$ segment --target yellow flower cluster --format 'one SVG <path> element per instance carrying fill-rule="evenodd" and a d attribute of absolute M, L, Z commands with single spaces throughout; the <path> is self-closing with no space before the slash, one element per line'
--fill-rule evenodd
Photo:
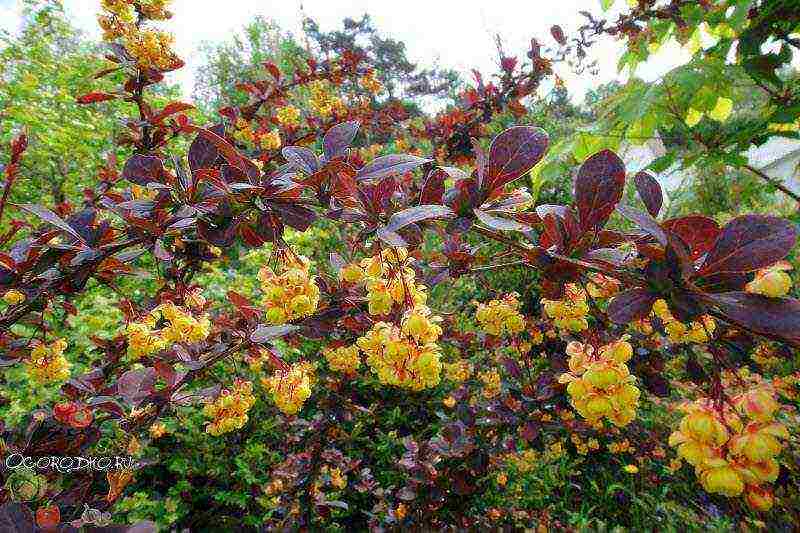
<path fill-rule="evenodd" d="M 331 369 L 348 374 L 353 374 L 357 371 L 361 364 L 358 347 L 355 345 L 338 347 L 334 349 L 326 349 L 323 353 Z"/>
<path fill-rule="evenodd" d="M 276 370 L 269 378 L 262 378 L 262 383 L 269 392 L 279 410 L 288 415 L 293 415 L 300 411 L 304 403 L 311 395 L 311 389 L 316 380 L 314 364 L 307 362 L 293 363 L 289 368 Z"/>
<path fill-rule="evenodd" d="M 216 436 L 242 428 L 248 421 L 248 412 L 255 402 L 255 398 L 252 392 L 252 382 L 236 379 L 232 389 L 223 389 L 217 398 L 204 406 L 204 414 L 213 420 L 206 425 L 206 433 Z"/>
<path fill-rule="evenodd" d="M 499 336 L 505 332 L 511 335 L 515 335 L 521 332 L 525 329 L 525 319 L 519 312 L 520 304 L 517 293 L 510 293 L 504 296 L 502 300 L 492 300 L 485 304 L 479 303 L 476 312 L 476 319 L 479 323 L 481 327 L 488 335 Z"/>
<path fill-rule="evenodd" d="M 701 399 L 682 407 L 685 414 L 676 431 L 671 434 L 669 441 L 670 445 L 677 448 L 678 455 L 695 467 L 696 476 L 706 491 L 732 497 L 740 496 L 744 493 L 749 504 L 756 510 L 765 511 L 772 507 L 772 493 L 766 485 L 775 481 L 780 467 L 776 459 L 782 448 L 781 439 L 788 439 L 789 435 L 785 426 L 775 421 L 774 416 L 779 406 L 775 399 L 775 393 L 768 383 L 761 383 L 731 398 L 732 407 L 720 404 L 708 399 Z"/>
<path fill-rule="evenodd" d="M 762 342 L 756 346 L 750 357 L 757 364 L 762 367 L 767 368 L 773 367 L 779 363 L 781 359 L 777 355 L 775 346 L 767 342 Z"/>
<path fill-rule="evenodd" d="M 34 382 L 42 385 L 60 381 L 64 381 L 70 377 L 71 364 L 63 355 L 68 343 L 63 339 L 59 339 L 49 344 L 39 343 L 31 352 L 30 358 L 26 363 L 27 371 L 29 379 Z"/>
<path fill-rule="evenodd" d="M 441 333 L 441 328 L 434 322 L 439 317 L 431 317 L 428 309 L 420 306 L 405 315 L 400 326 L 384 322 L 377 322 L 371 330 L 357 340 L 357 344 L 367 357 L 367 363 L 377 376 L 381 383 L 418 390 L 436 386 L 441 381 L 441 351 L 436 341 Z"/>
<path fill-rule="evenodd" d="M 279 130 L 276 128 L 274 128 L 269 131 L 258 137 L 258 141 L 263 149 L 268 150 L 278 150 L 282 145 L 282 141 Z"/>
<path fill-rule="evenodd" d="M 274 128 L 268 132 L 254 130 L 251 123 L 239 117 L 236 122 L 236 129 L 233 135 L 235 139 L 246 144 L 256 145 L 266 150 L 276 150 L 281 147 L 282 141 L 278 129 Z"/>
<path fill-rule="evenodd" d="M 173 69 L 178 62 L 177 57 L 172 50 L 174 43 L 174 35 L 158 30 L 145 29 L 126 33 L 122 38 L 124 47 L 142 69 L 152 69 L 164 71 Z"/>
<path fill-rule="evenodd" d="M 101 0 L 101 6 L 105 12 L 98 17 L 98 22 L 104 33 L 104 39 L 108 41 L 120 40 L 128 53 L 141 69 L 152 69 L 164 71 L 176 68 L 180 62 L 173 50 L 174 38 L 171 34 L 162 31 L 142 28 L 137 23 L 137 11 L 143 19 L 156 20 L 163 20 L 171 17 L 171 13 L 166 10 L 169 0 L 130 1 L 124 0 Z"/>
<path fill-rule="evenodd" d="M 674 344 L 697 343 L 705 343 L 709 341 L 716 328 L 716 323 L 713 318 L 707 315 L 701 316 L 698 321 L 693 321 L 687 324 L 679 321 L 673 316 L 668 307 L 667 303 L 663 299 L 659 299 L 653 304 L 652 314 L 660 318 L 663 323 L 670 342 Z"/>
<path fill-rule="evenodd" d="M 172 1 L 173 0 L 138 0 L 136 3 L 140 12 L 148 19 L 153 20 L 166 20 L 172 17 L 172 13 L 167 8 Z"/>
<path fill-rule="evenodd" d="M 210 333 L 211 323 L 208 315 L 202 315 L 198 318 L 193 316 L 189 310 L 171 303 L 165 303 L 157 307 L 152 311 L 140 322 L 129 323 L 125 331 L 128 339 L 128 355 L 135 360 L 155 353 L 175 343 L 195 343 L 205 340 Z M 160 329 L 156 329 L 159 324 L 163 325 Z"/>
<path fill-rule="evenodd" d="M 578 433 L 574 433 L 570 435 L 570 439 L 575 447 L 578 454 L 583 455 L 587 455 L 591 451 L 597 451 L 600 447 L 599 441 L 595 438 L 590 438 L 584 441 Z"/>
<path fill-rule="evenodd" d="M 791 289 L 792 285 L 792 280 L 787 271 L 792 270 L 792 265 L 786 261 L 780 261 L 767 268 L 757 271 L 753 280 L 746 285 L 745 289 L 747 292 L 759 294 L 770 297 L 781 297 L 786 296 Z"/>
<path fill-rule="evenodd" d="M 17 305 L 25 301 L 26 297 L 25 294 L 18 290 L 12 289 L 5 292 L 3 296 L 3 300 L 6 304 L 11 305 Z"/>
<path fill-rule="evenodd" d="M 340 114 L 344 112 L 345 108 L 344 104 L 340 98 L 332 93 L 330 85 L 326 80 L 315 80 L 307 85 L 310 93 L 309 102 L 310 108 L 318 115 L 324 118 L 334 114 Z"/>
<path fill-rule="evenodd" d="M 465 360 L 459 360 L 452 363 L 447 363 L 444 365 L 445 375 L 449 380 L 459 383 L 468 380 L 472 374 L 473 370 L 472 364 Z"/>
<path fill-rule="evenodd" d="M 280 124 L 286 127 L 296 127 L 300 125 L 301 115 L 300 109 L 292 105 L 288 105 L 278 109 L 276 112 L 276 117 Z"/>
<path fill-rule="evenodd" d="M 570 356 L 569 363 L 570 372 L 559 377 L 560 383 L 568 383 L 567 389 L 572 405 L 580 415 L 593 424 L 598 424 L 604 416 L 616 426 L 624 426 L 630 423 L 635 417 L 640 391 L 633 383 L 635 379 L 630 373 L 626 364 L 633 354 L 632 346 L 624 339 L 602 346 L 596 352 L 593 346 L 574 341 L 567 344 L 566 353 Z"/>
<path fill-rule="evenodd" d="M 416 283 L 414 270 L 410 266 L 411 261 L 405 248 L 393 248 L 384 250 L 372 257 L 363 259 L 360 264 L 351 263 L 343 268 L 339 275 L 350 284 L 365 281 L 368 295 L 369 314 L 374 315 L 386 315 L 390 313 L 394 305 L 424 306 L 427 300 L 427 287 Z"/>
<path fill-rule="evenodd" d="M 496 397 L 501 391 L 501 377 L 497 369 L 492 369 L 479 373 L 478 377 L 483 382 L 483 396 L 489 399 Z"/>
<path fill-rule="evenodd" d="M 359 81 L 360 86 L 365 90 L 370 93 L 376 95 L 380 93 L 383 89 L 383 87 L 379 80 L 376 79 L 373 71 L 371 71 L 361 77 Z"/>
<path fill-rule="evenodd" d="M 541 299 L 545 312 L 549 318 L 553 320 L 554 324 L 559 330 L 577 333 L 587 329 L 588 325 L 587 316 L 589 312 L 589 307 L 586 300 L 586 295 L 582 289 L 574 284 L 568 284 L 565 288 L 565 294 L 563 299 L 559 300 L 555 300 Z"/>
<path fill-rule="evenodd" d="M 592 273 L 588 276 L 590 281 L 587 285 L 587 291 L 592 298 L 609 298 L 618 293 L 621 287 L 621 283 L 616 279 L 606 276 L 601 273 Z"/>
<path fill-rule="evenodd" d="M 289 321 L 308 316 L 315 312 L 319 303 L 319 290 L 314 278 L 310 273 L 310 262 L 306 257 L 287 253 L 279 262 L 279 268 L 277 273 L 267 266 L 262 267 L 258 274 L 263 294 L 263 301 L 266 308 L 266 319 L 270 324 L 281 325 Z"/>

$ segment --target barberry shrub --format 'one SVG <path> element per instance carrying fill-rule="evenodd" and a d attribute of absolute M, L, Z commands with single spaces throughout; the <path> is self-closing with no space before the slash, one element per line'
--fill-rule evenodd
<path fill-rule="evenodd" d="M 622 203 L 628 175 L 620 157 L 608 150 L 591 155 L 574 174 L 574 201 L 569 205 L 537 205 L 519 182 L 548 152 L 548 133 L 530 125 L 508 127 L 484 146 L 479 141 L 487 114 L 514 113 L 551 67 L 535 42 L 525 68 L 506 57 L 498 86 L 482 83 L 467 92 L 463 109 L 447 110 L 423 126 L 402 127 L 405 111 L 398 102 L 374 99 L 382 90 L 372 67 L 355 53 L 309 61 L 290 78 L 268 63 L 269 79 L 244 84 L 250 103 L 220 110 L 220 121 L 208 128 L 191 122 L 181 101 L 151 109 L 146 90 L 182 64 L 165 33 L 149 25 L 170 16 L 165 0 L 103 0 L 100 21 L 113 65 L 98 75 L 122 77 L 118 92 L 81 95 L 81 105 L 119 98 L 136 109 L 120 142 L 132 150 L 120 171 L 111 160 L 80 205 L 6 205 L 10 189 L 20 180 L 27 139 L 23 133 L 11 144 L 0 203 L 0 293 L 0 345 L 3 367 L 22 367 L 31 386 L 57 388 L 55 400 L 41 403 L 20 425 L 3 426 L 3 455 L 59 456 L 125 454 L 141 458 L 143 469 L 107 472 L 5 471 L 1 523 L 35 523 L 41 527 L 106 525 L 110 519 L 159 518 L 162 526 L 205 528 L 213 526 L 315 529 L 532 527 L 553 525 L 535 484 L 537 469 L 568 465 L 564 456 L 606 453 L 620 472 L 662 482 L 688 462 L 697 491 L 738 512 L 768 512 L 783 497 L 790 516 L 797 497 L 781 479 L 798 474 L 782 454 L 791 437 L 790 408 L 800 375 L 769 370 L 800 345 L 800 301 L 792 299 L 789 257 L 799 234 L 795 225 L 778 217 L 747 214 L 722 225 L 701 215 L 658 220 L 663 199 L 656 179 L 643 171 L 631 180 L 646 211 Z M 114 293 L 122 322 L 111 336 L 92 335 L 94 357 L 78 351 L 54 333 L 91 282 Z M 492 270 L 521 269 L 536 273 L 536 285 L 486 299 L 439 307 L 442 294 L 473 280 L 490 284 Z M 205 286 L 200 281 L 254 253 L 261 263 L 247 282 Z M 331 254 L 321 254 L 313 239 L 303 253 L 290 243 L 324 226 L 335 236 Z M 670 401 L 682 412 L 658 427 L 640 416 Z M 383 154 L 362 139 L 393 139 L 416 152 Z M 149 290 L 122 291 L 143 270 L 155 279 Z M 209 486 L 228 475 L 237 489 L 209 494 Z M 158 514 L 146 487 L 161 491 Z M 590 482 L 569 477 L 564 486 Z"/>

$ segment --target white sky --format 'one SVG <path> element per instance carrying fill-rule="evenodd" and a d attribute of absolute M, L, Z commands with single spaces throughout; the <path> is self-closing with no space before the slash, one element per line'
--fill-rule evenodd
<path fill-rule="evenodd" d="M 272 0 L 174 0 L 171 10 L 176 15 L 162 26 L 176 34 L 178 52 L 188 65 L 176 75 L 187 96 L 191 94 L 193 74 L 199 60 L 193 53 L 202 41 L 220 41 L 229 38 L 257 14 L 277 22 L 280 27 L 296 35 L 300 34 L 301 9 L 319 23 L 323 31 L 340 28 L 343 17 L 357 18 L 366 11 L 381 32 L 405 43 L 409 57 L 424 67 L 437 61 L 444 67 L 455 68 L 470 80 L 469 69 L 476 67 L 485 74 L 493 72 L 496 53 L 494 34 L 499 33 L 505 42 L 506 54 L 523 55 L 528 49 L 530 38 L 537 37 L 542 44 L 554 44 L 548 29 L 554 24 L 560 24 L 567 34 L 581 23 L 579 9 L 599 14 L 599 0 L 404 0 Z M 564 64 L 559 70 L 574 98 L 580 100 L 586 90 L 618 77 L 616 67 L 620 45 L 606 38 L 592 48 L 590 56 L 599 60 L 599 74 L 575 76 Z M 95 20 L 99 0 L 63 0 L 66 11 L 78 27 L 99 39 L 99 31 Z M 636 73 L 646 79 L 654 79 L 687 58 L 678 48 L 665 47 Z M 13 29 L 18 25 L 21 0 L 0 0 L 0 28 Z"/>

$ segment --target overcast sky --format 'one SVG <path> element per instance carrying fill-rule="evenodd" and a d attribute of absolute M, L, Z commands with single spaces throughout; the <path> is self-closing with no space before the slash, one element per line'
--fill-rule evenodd
<path fill-rule="evenodd" d="M 495 50 L 494 35 L 499 32 L 506 44 L 506 53 L 513 55 L 525 54 L 531 37 L 537 37 L 542 43 L 553 44 L 548 29 L 554 24 L 561 24 L 567 32 L 580 24 L 579 9 L 599 13 L 599 0 L 493 0 L 489 1 L 463 0 L 303 0 L 174 0 L 172 7 L 175 17 L 162 25 L 176 34 L 178 53 L 187 61 L 187 67 L 177 75 L 186 95 L 191 95 L 193 73 L 199 59 L 194 52 L 202 41 L 220 41 L 231 37 L 257 14 L 272 19 L 286 30 L 298 35 L 303 12 L 317 20 L 323 31 L 340 28 L 343 17 L 358 17 L 368 12 L 381 32 L 406 43 L 409 58 L 425 66 L 438 62 L 444 67 L 455 68 L 468 76 L 470 69 L 476 67 L 485 73 L 494 72 Z M 580 100 L 587 89 L 617 78 L 616 65 L 620 45 L 608 39 L 592 48 L 592 56 L 599 60 L 599 74 L 575 76 L 565 66 L 558 72 L 567 80 L 572 97 Z M 62 0 L 67 12 L 77 26 L 99 39 L 96 19 L 98 0 Z M 636 74 L 653 80 L 686 58 L 679 49 L 666 47 Z M 21 0 L 0 0 L 0 27 L 12 29 L 18 25 Z"/>

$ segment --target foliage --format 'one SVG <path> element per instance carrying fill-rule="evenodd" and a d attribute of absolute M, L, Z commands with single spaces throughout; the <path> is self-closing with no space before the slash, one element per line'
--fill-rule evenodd
<path fill-rule="evenodd" d="M 5 456 L 131 455 L 141 460 L 140 469 L 4 472 L 0 524 L 79 527 L 125 521 L 109 530 L 243 528 L 332 530 L 646 527 L 655 519 L 667 529 L 764 525 L 785 529 L 797 522 L 800 497 L 796 439 L 800 302 L 793 298 L 790 258 L 800 232 L 793 222 L 771 215 L 745 214 L 721 224 L 700 214 L 666 218 L 661 186 L 647 171 L 630 176 L 618 155 L 563 132 L 556 143 L 543 128 L 508 123 L 529 114 L 523 103 L 551 72 L 552 63 L 535 40 L 524 63 L 502 53 L 501 72 L 463 89 L 462 102 L 433 117 L 412 117 L 399 102 L 374 98 L 384 90 L 371 56 L 349 47 L 288 71 L 268 61 L 265 78 L 242 82 L 248 101 L 230 100 L 213 125 L 198 125 L 186 114 L 193 106 L 179 101 L 155 103 L 151 96 L 166 72 L 182 66 L 167 35 L 151 25 L 170 16 L 164 0 L 104 1 L 100 21 L 117 85 L 77 96 L 80 106 L 114 102 L 131 114 L 117 143 L 129 151 L 121 168 L 109 160 L 81 202 L 10 203 L 10 193 L 24 178 L 29 136 L 19 132 L 7 148 L 0 216 L 10 218 L 0 239 L 0 350 L 5 382 L 38 390 L 6 412 L 1 446 Z M 556 173 L 570 162 L 554 152 L 572 142 L 586 152 L 559 204 L 538 202 L 521 183 L 540 187 L 543 169 Z M 555 26 L 552 37 L 564 47 L 568 38 Z M 76 343 L 64 323 L 88 337 Z M 577 116 L 562 99 L 559 109 Z"/>

